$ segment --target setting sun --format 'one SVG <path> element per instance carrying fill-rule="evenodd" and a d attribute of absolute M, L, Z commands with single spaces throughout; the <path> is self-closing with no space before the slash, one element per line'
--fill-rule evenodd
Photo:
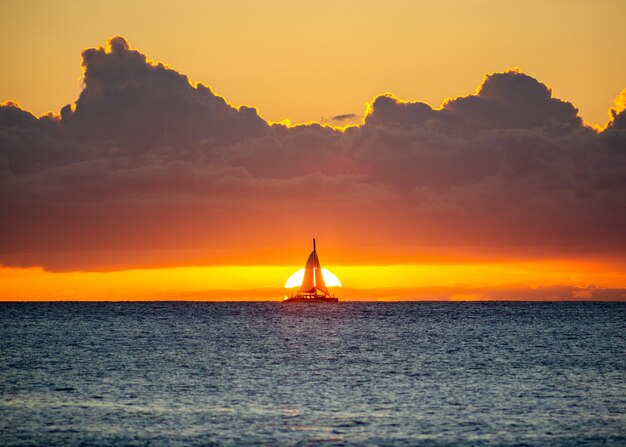
<path fill-rule="evenodd" d="M 302 268 L 291 275 L 286 282 L 284 286 L 286 288 L 292 288 L 299 287 L 302 283 L 304 276 L 305 269 Z M 324 268 L 321 269 L 324 281 L 328 287 L 342 287 L 341 283 L 337 276 L 328 270 Z"/>

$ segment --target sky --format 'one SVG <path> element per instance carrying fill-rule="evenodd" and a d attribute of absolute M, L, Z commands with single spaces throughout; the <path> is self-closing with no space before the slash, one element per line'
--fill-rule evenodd
<path fill-rule="evenodd" d="M 11 98 L 36 114 L 57 110 L 76 99 L 81 90 L 80 51 L 102 44 L 111 36 L 120 34 L 153 59 L 169 64 L 196 82 L 205 82 L 235 105 L 254 105 L 266 120 L 319 121 L 346 114 L 363 115 L 363 105 L 381 93 L 390 92 L 404 99 L 419 99 L 437 108 L 446 98 L 472 93 L 485 74 L 517 67 L 552 86 L 556 96 L 575 103 L 586 122 L 602 125 L 608 120 L 607 111 L 626 80 L 626 48 L 623 36 L 624 1 L 553 0 L 549 1 L 439 1 L 399 0 L 385 2 L 366 0 L 300 2 L 286 1 L 185 1 L 174 4 L 168 1 L 62 1 L 6 0 L 0 3 L 0 60 L 0 98 Z"/>
<path fill-rule="evenodd" d="M 304 264 L 315 235 L 322 265 L 337 274 L 345 287 L 336 293 L 345 299 L 412 300 L 626 300 L 626 59 L 621 20 L 626 14 L 624 2 L 345 2 L 183 2 L 61 2 L 1 2 L 0 7 L 0 203 L 0 300 L 282 299 L 284 281 Z"/>

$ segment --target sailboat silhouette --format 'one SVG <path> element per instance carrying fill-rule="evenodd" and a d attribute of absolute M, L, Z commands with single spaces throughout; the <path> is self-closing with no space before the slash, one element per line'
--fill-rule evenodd
<path fill-rule="evenodd" d="M 313 239 L 313 250 L 309 256 L 305 266 L 305 270 L 302 283 L 296 294 L 284 300 L 283 302 L 338 302 L 338 298 L 331 294 L 328 289 L 323 278 L 321 266 L 316 251 L 315 239 Z"/>

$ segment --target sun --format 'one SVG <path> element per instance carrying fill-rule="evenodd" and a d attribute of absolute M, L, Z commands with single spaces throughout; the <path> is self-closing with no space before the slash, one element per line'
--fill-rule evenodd
<path fill-rule="evenodd" d="M 299 287 L 302 283 L 305 269 L 302 268 L 290 276 L 283 287 L 287 288 L 292 288 Z M 340 280 L 333 273 L 323 267 L 321 270 L 324 281 L 327 287 L 342 287 Z"/>

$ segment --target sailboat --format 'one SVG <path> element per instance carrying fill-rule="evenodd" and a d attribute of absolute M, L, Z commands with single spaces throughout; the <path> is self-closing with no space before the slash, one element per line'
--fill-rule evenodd
<path fill-rule="evenodd" d="M 300 302 L 338 302 L 338 298 L 331 294 L 328 289 L 323 278 L 321 266 L 316 251 L 315 239 L 313 239 L 313 250 L 308 258 L 305 266 L 305 270 L 302 283 L 296 294 L 284 299 L 283 303 Z"/>

